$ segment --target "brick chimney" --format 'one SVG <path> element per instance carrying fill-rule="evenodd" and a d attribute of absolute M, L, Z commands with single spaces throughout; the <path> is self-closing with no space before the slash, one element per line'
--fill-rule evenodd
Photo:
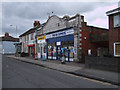
<path fill-rule="evenodd" d="M 34 25 L 33 23 L 34 27 L 35 27 L 40 25 L 40 22 L 38 21 L 34 21 Z"/>
<path fill-rule="evenodd" d="M 6 31 L 4 36 L 6 37 L 9 37 L 9 33 L 7 32 Z"/>

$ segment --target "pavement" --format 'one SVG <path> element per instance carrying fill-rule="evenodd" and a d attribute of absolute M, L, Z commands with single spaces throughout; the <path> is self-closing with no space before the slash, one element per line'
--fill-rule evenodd
<path fill-rule="evenodd" d="M 109 83 L 116 85 L 119 85 L 120 87 L 119 76 L 120 73 L 116 72 L 106 71 L 94 69 L 91 69 L 85 68 L 85 65 L 80 63 L 72 62 L 66 62 L 66 64 L 61 64 L 61 62 L 57 60 L 49 60 L 43 61 L 39 59 L 40 60 L 34 60 L 33 58 L 29 57 L 16 57 L 13 55 L 8 55 L 7 57 L 16 59 L 17 60 L 18 60 L 28 63 L 39 65 L 43 67 L 49 68 L 55 70 L 67 73 L 73 74 L 78 76 L 82 76 L 88 78 L 101 81 Z"/>

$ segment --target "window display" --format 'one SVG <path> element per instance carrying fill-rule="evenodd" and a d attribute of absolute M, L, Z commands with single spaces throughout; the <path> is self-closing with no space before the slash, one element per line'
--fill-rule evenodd
<path fill-rule="evenodd" d="M 51 59 L 51 54 L 52 48 L 51 44 L 48 44 L 48 59 Z"/>
<path fill-rule="evenodd" d="M 74 58 L 74 42 L 73 41 L 65 41 L 65 42 L 62 42 L 62 48 L 61 47 L 62 55 L 64 50 L 65 50 L 65 57 L 66 57 L 66 61 L 73 61 L 73 58 Z M 65 50 L 66 49 L 66 50 Z"/>
<path fill-rule="evenodd" d="M 53 59 L 56 59 L 56 46 L 53 46 L 53 50 L 52 51 L 53 55 Z"/>
<path fill-rule="evenodd" d="M 48 59 L 56 59 L 56 48 L 55 43 L 49 43 L 48 46 Z"/>
<path fill-rule="evenodd" d="M 65 55 L 66 61 L 73 61 L 74 55 L 74 41 L 63 41 L 65 42 L 60 42 L 61 44 L 62 45 L 58 44 L 56 43 L 58 42 L 53 43 L 49 43 L 48 46 L 48 59 L 56 59 L 54 60 L 58 59 L 56 60 L 61 60 L 61 59 L 64 53 Z"/>

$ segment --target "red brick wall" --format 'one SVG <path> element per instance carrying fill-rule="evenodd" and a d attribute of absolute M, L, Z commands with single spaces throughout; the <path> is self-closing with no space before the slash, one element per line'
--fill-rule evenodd
<path fill-rule="evenodd" d="M 116 28 L 114 28 L 113 15 L 112 15 L 110 16 L 109 17 L 109 53 L 113 55 L 114 55 L 114 45 L 113 47 L 114 42 L 116 42 L 120 41 L 120 34 L 119 36 L 120 32 L 120 27 Z"/>
<path fill-rule="evenodd" d="M 92 54 L 95 55 L 97 55 L 97 48 L 100 47 L 106 46 L 109 44 L 105 43 L 101 42 L 103 43 L 99 42 L 100 43 L 91 43 L 90 40 L 90 34 L 94 33 L 95 34 L 107 33 L 109 32 L 105 29 L 103 29 L 91 26 L 87 26 L 86 23 L 82 23 L 82 33 L 81 31 L 82 37 L 82 60 L 85 60 L 85 56 L 89 55 L 88 54 L 88 49 L 91 49 L 92 50 Z M 83 38 L 86 37 L 86 39 Z"/>

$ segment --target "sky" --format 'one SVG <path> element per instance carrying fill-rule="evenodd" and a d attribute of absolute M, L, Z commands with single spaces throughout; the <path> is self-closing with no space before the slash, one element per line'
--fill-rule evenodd
<path fill-rule="evenodd" d="M 10 0 L 5 0 L 0 3 L 1 8 L 0 11 L 1 13 L 2 11 L 0 19 L 2 24 L 0 27 L 2 30 L 0 34 L 0 36 L 4 35 L 5 32 L 7 32 L 14 37 L 16 37 L 16 25 L 17 27 L 17 37 L 28 30 L 33 27 L 33 22 L 37 20 L 40 21 L 41 24 L 47 21 L 48 17 L 48 15 L 56 15 L 60 17 L 62 17 L 65 15 L 73 16 L 77 14 L 78 13 L 84 16 L 85 22 L 89 25 L 104 28 L 108 28 L 108 18 L 106 14 L 107 11 L 114 9 L 118 7 L 118 1 L 120 0 L 109 1 L 111 0 L 94 0 L 90 1 L 84 0 L 78 0 L 74 1 L 70 0 L 68 1 L 70 2 L 62 0 L 60 2 L 58 1 L 49 1 L 47 0 L 43 2 L 44 1 L 36 0 L 37 1 L 31 0 L 32 1 L 24 0 L 25 1 L 21 0 L 17 1 L 17 0 L 14 1 Z"/>

